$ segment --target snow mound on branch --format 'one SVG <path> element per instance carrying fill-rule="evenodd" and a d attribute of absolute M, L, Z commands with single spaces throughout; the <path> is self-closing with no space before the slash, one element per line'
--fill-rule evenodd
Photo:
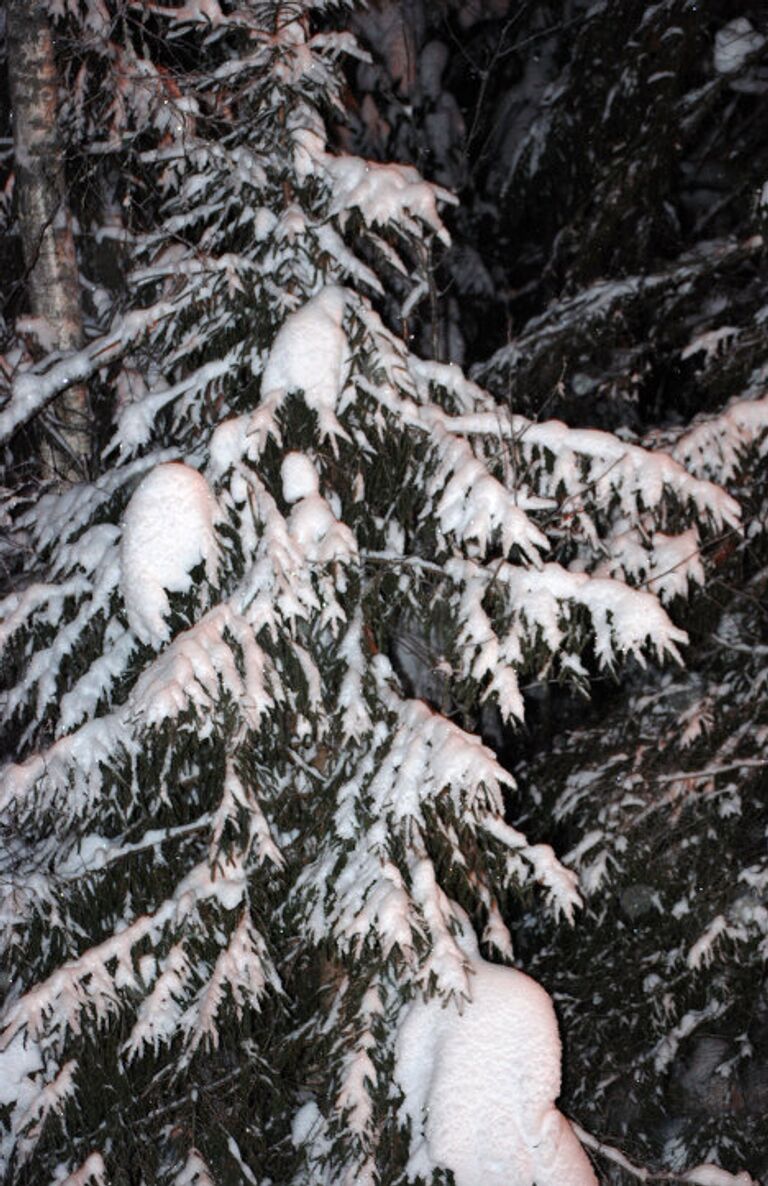
<path fill-rule="evenodd" d="M 217 518 L 217 504 L 205 477 L 184 463 L 171 462 L 156 466 L 137 487 L 124 514 L 121 550 L 121 589 L 130 626 L 141 641 L 155 646 L 169 640 L 169 630 L 165 619 L 170 609 L 167 592 L 188 592 L 192 583 L 191 571 L 203 561 L 209 578 L 214 578 L 217 565 L 217 552 L 214 525 Z"/>
<path fill-rule="evenodd" d="M 39 1048 L 34 1041 L 26 1040 L 22 1034 L 18 1034 L 0 1050 L 0 1106 L 6 1107 L 21 1101 L 25 1111 L 37 1091 L 34 1081 L 36 1076 L 43 1070 L 43 1062 Z"/>
<path fill-rule="evenodd" d="M 306 455 L 298 452 L 290 452 L 284 459 L 281 468 L 281 475 L 283 494 L 286 501 L 290 504 L 319 493 L 319 481 L 317 472 L 313 463 Z"/>
<path fill-rule="evenodd" d="M 762 48 L 765 43 L 765 38 L 755 30 L 750 21 L 744 17 L 738 17 L 728 23 L 716 33 L 713 59 L 715 71 L 719 74 L 730 74 L 741 70 L 748 58 Z"/>
<path fill-rule="evenodd" d="M 321 436 L 347 436 L 336 419 L 335 410 L 345 387 L 349 358 L 349 345 L 342 325 L 345 308 L 345 292 L 339 286 L 328 286 L 299 309 L 288 316 L 275 338 L 263 373 L 262 390 L 265 399 L 277 392 L 285 395 L 301 389 L 307 406 L 317 414 Z"/>
<path fill-rule="evenodd" d="M 439 997 L 416 1001 L 407 1011 L 398 1036 L 396 1050 L 396 1079 L 405 1096 L 400 1115 L 411 1122 L 412 1146 L 408 1170 L 409 1180 L 421 1175 L 428 1180 L 437 1166 L 452 1170 L 457 1186 L 578 1186 L 598 1186 L 592 1167 L 568 1120 L 554 1106 L 560 1091 L 561 1048 L 556 1018 L 550 997 L 538 983 L 519 971 L 491 964 L 469 951 L 471 999 L 460 1007 Z"/>

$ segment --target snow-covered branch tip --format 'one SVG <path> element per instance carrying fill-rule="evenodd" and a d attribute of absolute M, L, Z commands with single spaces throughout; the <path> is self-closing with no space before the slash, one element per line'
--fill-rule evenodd
<path fill-rule="evenodd" d="M 29 369 L 18 375 L 12 384 L 10 396 L 0 413 L 0 444 L 6 442 L 18 428 L 29 421 L 60 393 L 76 384 L 84 382 L 104 367 L 120 358 L 134 342 L 161 322 L 179 312 L 175 303 L 164 301 L 149 308 L 132 311 L 119 320 L 109 333 L 91 343 L 83 349 L 66 355 L 42 373 Z"/>

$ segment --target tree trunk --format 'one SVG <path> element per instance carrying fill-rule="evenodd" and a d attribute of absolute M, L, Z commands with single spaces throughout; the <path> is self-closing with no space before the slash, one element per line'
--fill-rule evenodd
<path fill-rule="evenodd" d="M 31 312 L 48 323 L 55 347 L 65 352 L 82 345 L 82 318 L 80 306 L 78 270 L 58 130 L 59 85 L 45 0 L 8 0 L 6 9 L 9 83 L 13 114 L 17 208 Z M 83 477 L 87 472 L 91 446 L 87 392 L 84 386 L 75 386 L 62 393 L 46 416 L 43 461 L 48 475 L 66 481 Z"/>

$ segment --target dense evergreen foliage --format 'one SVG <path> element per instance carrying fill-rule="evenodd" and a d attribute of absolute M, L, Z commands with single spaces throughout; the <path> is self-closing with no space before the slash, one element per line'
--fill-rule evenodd
<path fill-rule="evenodd" d="M 516 930 L 519 946 L 558 999 L 571 1049 L 566 1097 L 599 1133 L 614 1133 L 644 1163 L 677 1168 L 693 1155 L 768 1171 L 763 1126 L 766 1087 L 764 678 L 765 464 L 765 184 L 768 143 L 761 114 L 767 82 L 765 13 L 755 4 L 675 1 L 607 7 L 599 3 L 430 5 L 380 4 L 360 24 L 379 33 L 376 72 L 358 66 L 358 135 L 386 156 L 395 146 L 456 186 L 462 203 L 447 215 L 455 246 L 438 264 L 444 352 L 478 361 L 473 373 L 514 409 L 619 430 L 622 439 L 667 447 L 694 472 L 726 485 L 743 505 L 745 534 L 726 533 L 706 550 L 707 588 L 679 613 L 692 634 L 684 673 L 624 672 L 623 686 L 594 682 L 595 714 L 543 682 L 528 690 L 528 735 L 508 739 L 509 759 L 521 782 L 519 809 L 527 827 L 554 837 L 578 868 L 590 901 L 575 930 L 548 931 L 533 913 Z"/>
<path fill-rule="evenodd" d="M 423 995 L 441 994 L 452 1018 L 488 969 L 469 937 L 472 924 L 486 960 L 521 963 L 554 994 L 568 1057 L 564 1111 L 633 1157 L 674 1171 L 699 1160 L 763 1173 L 768 1013 L 761 962 L 768 932 L 765 795 L 765 324 L 762 284 L 765 142 L 757 111 L 766 82 L 759 13 L 679 0 L 625 5 L 609 19 L 604 4 L 373 5 L 362 13 L 319 2 L 51 0 L 64 94 L 60 125 L 83 272 L 86 346 L 67 354 L 28 308 L 21 279 L 8 302 L 0 424 L 7 478 L 2 507 L 7 590 L 0 611 L 4 766 L 0 780 L 4 1001 L 0 1058 L 0 1154 L 7 1183 L 396 1183 L 452 1168 L 410 1089 L 401 1040 Z M 39 439 L 55 432 L 56 397 L 75 383 L 87 383 L 93 418 L 92 480 L 65 487 L 38 470 Z M 536 1186 L 584 1186 L 586 1170 L 554 1159 Z M 455 365 L 467 356 L 490 396 Z M 600 1160 L 601 1180 L 630 1180 Z"/>

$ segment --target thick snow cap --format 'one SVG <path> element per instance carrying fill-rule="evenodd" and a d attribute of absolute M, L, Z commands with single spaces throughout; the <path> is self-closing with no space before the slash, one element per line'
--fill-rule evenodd
<path fill-rule="evenodd" d="M 155 645 L 168 641 L 169 630 L 165 619 L 170 609 L 167 592 L 186 592 L 192 584 L 191 570 L 204 561 L 209 578 L 215 574 L 217 553 L 214 526 L 217 515 L 217 504 L 205 478 L 193 468 L 181 463 L 165 463 L 157 466 L 143 479 L 132 496 L 124 515 L 121 551 L 121 589 L 130 626 L 141 641 Z"/>
<path fill-rule="evenodd" d="M 597 1177 L 569 1122 L 554 1106 L 560 1090 L 561 1046 L 552 1000 L 541 986 L 522 972 L 483 961 L 469 942 L 461 942 L 471 968 L 471 1000 L 462 1007 L 437 997 L 416 1001 L 405 1014 L 396 1045 L 396 1078 L 404 1094 L 403 1114 L 411 1120 L 412 1140 L 409 1177 L 430 1177 L 436 1166 L 452 1170 L 457 1186 L 581 1186 L 597 1186 Z"/>

